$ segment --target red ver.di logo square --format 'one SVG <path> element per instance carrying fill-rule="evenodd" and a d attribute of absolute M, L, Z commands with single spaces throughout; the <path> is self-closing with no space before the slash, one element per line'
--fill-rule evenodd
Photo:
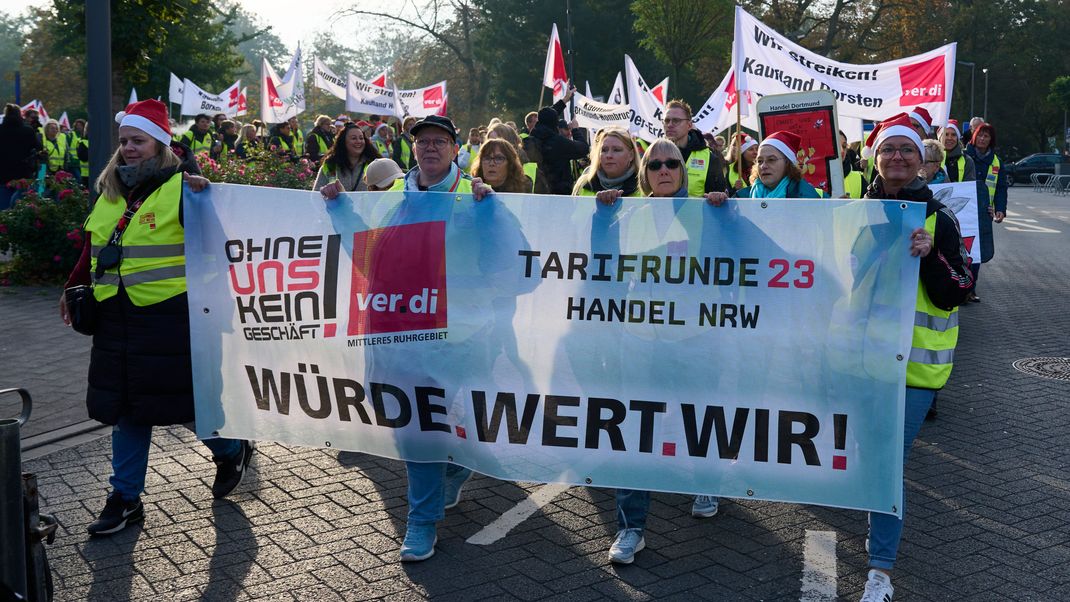
<path fill-rule="evenodd" d="M 445 222 L 438 221 L 388 227 L 354 233 L 350 312 L 348 336 L 446 328 L 447 324 Z"/>
<path fill-rule="evenodd" d="M 900 102 L 904 107 L 923 103 L 945 101 L 945 63 L 943 54 L 922 62 L 899 67 L 899 74 L 902 90 Z"/>

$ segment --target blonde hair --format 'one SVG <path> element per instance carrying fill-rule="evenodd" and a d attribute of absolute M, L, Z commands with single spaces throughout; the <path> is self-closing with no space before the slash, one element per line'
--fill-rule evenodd
<path fill-rule="evenodd" d="M 95 187 L 101 197 L 112 200 L 124 199 L 130 189 L 123 184 L 118 174 L 118 167 L 126 165 L 121 153 L 121 148 L 117 148 L 113 155 L 103 170 L 95 183 Z M 155 147 L 158 152 L 154 156 L 158 158 L 158 169 L 163 170 L 180 167 L 181 159 L 173 153 L 170 147 L 155 139 Z"/>
<path fill-rule="evenodd" d="M 653 191 L 647 176 L 647 167 L 652 158 L 656 155 L 669 159 L 675 159 L 680 161 L 679 171 L 682 187 L 687 185 L 687 175 L 681 151 L 674 141 L 661 137 L 648 147 L 640 162 L 639 169 L 639 187 L 645 196 L 650 196 Z"/>
<path fill-rule="evenodd" d="M 923 141 L 924 150 L 923 161 L 938 161 L 942 164 L 945 158 L 945 150 L 942 143 L 940 141 L 933 139 L 927 139 Z"/>
<path fill-rule="evenodd" d="M 608 127 L 598 131 L 595 137 L 594 143 L 591 147 L 589 156 L 590 165 L 577 180 L 574 186 L 572 194 L 579 195 L 587 184 L 594 180 L 601 169 L 600 157 L 605 139 L 610 136 L 617 139 L 632 152 L 632 163 L 638 171 L 638 162 L 639 152 L 631 135 L 625 129 L 618 127 Z"/>
<path fill-rule="evenodd" d="M 257 130 L 256 126 L 252 124 L 245 124 L 240 128 L 238 142 L 247 141 L 249 140 L 247 133 L 252 131 L 254 135 L 253 138 L 255 141 Z"/>

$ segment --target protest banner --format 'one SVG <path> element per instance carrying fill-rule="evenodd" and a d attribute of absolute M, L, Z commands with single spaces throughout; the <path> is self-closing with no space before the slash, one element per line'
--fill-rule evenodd
<path fill-rule="evenodd" d="M 663 135 L 663 128 L 664 106 L 652 93 L 649 87 L 642 78 L 630 56 L 625 54 L 625 76 L 627 84 L 627 94 L 632 113 L 630 131 L 648 142 L 652 142 Z"/>
<path fill-rule="evenodd" d="M 801 145 L 797 159 L 804 179 L 827 196 L 840 197 L 844 194 L 842 159 L 840 152 L 835 95 L 828 91 L 815 91 L 763 96 L 757 103 L 760 139 L 764 139 L 770 134 L 780 131 L 789 131 L 801 137 Z"/>
<path fill-rule="evenodd" d="M 420 462 L 448 460 L 500 478 L 810 503 L 901 514 L 905 357 L 909 357 L 919 263 L 909 252 L 909 234 L 924 222 L 924 204 L 876 201 L 800 200 L 728 203 L 723 208 L 689 199 L 624 199 L 609 207 L 592 198 L 494 194 L 477 203 L 468 193 L 352 193 L 327 203 L 315 192 L 214 184 L 199 194 L 184 190 L 186 253 L 198 437 L 248 438 L 356 451 Z"/>
<path fill-rule="evenodd" d="M 935 198 L 950 209 L 955 215 L 958 221 L 963 243 L 973 262 L 977 263 L 981 262 L 981 236 L 978 219 L 978 204 L 976 182 L 968 181 L 962 182 L 939 184 L 928 184 Z"/>
<path fill-rule="evenodd" d="M 347 96 L 346 90 L 347 86 L 346 80 L 337 75 L 331 70 L 316 56 L 314 59 L 314 86 L 329 93 L 339 99 L 346 100 Z"/>
<path fill-rule="evenodd" d="M 433 85 L 411 90 L 399 90 L 393 85 L 395 104 L 395 114 L 399 119 L 405 116 L 412 116 L 418 118 L 442 114 L 446 105 L 447 97 L 446 81 L 441 81 Z"/>
<path fill-rule="evenodd" d="M 589 96 L 576 92 L 573 97 L 573 115 L 580 127 L 596 131 L 609 126 L 615 126 L 628 129 L 631 118 L 631 111 L 629 105 L 612 105 L 596 101 Z"/>
<path fill-rule="evenodd" d="M 180 111 L 181 115 L 214 114 L 223 113 L 229 116 L 235 116 L 238 109 L 238 98 L 240 94 L 241 84 L 240 79 L 220 94 L 213 94 L 204 90 L 186 78 L 183 83 L 183 98 Z"/>
<path fill-rule="evenodd" d="M 738 6 L 735 13 L 735 37 L 733 45 L 733 66 L 737 75 L 739 89 L 761 95 L 816 90 L 831 90 L 838 100 L 840 116 L 880 121 L 916 106 L 923 106 L 931 113 L 936 124 L 946 124 L 951 106 L 956 57 L 956 43 L 951 43 L 923 54 L 877 64 L 859 65 L 836 62 L 806 49 L 773 30 Z"/>
<path fill-rule="evenodd" d="M 365 113 L 376 115 L 395 115 L 395 90 L 377 86 L 350 73 L 347 77 L 347 81 L 345 91 L 346 111 Z"/>

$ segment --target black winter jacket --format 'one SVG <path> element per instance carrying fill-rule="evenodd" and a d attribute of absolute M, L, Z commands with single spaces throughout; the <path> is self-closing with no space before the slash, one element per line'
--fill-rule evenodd
<path fill-rule="evenodd" d="M 931 191 L 919 177 L 894 195 L 885 193 L 883 179 L 877 174 L 863 198 L 926 202 L 926 217 L 937 214 L 933 250 L 921 259 L 919 278 L 924 285 L 931 301 L 938 307 L 947 311 L 965 302 L 967 296 L 973 290 L 974 284 L 969 268 L 970 258 L 961 237 L 958 223 L 952 211 L 934 198 Z"/>
<path fill-rule="evenodd" d="M 571 161 L 586 157 L 589 151 L 589 144 L 582 140 L 571 140 L 559 134 L 555 128 L 542 123 L 537 123 L 530 136 L 524 140 L 524 149 L 528 156 L 538 164 L 541 172 L 549 181 L 550 193 L 561 195 L 571 195 L 574 180 L 572 174 Z M 564 108 L 564 103 L 560 101 L 553 106 L 560 115 Z"/>

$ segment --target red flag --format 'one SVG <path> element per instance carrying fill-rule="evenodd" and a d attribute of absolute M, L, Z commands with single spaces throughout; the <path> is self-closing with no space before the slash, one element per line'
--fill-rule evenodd
<path fill-rule="evenodd" d="M 448 92 L 446 92 L 443 97 L 440 108 L 436 114 L 444 117 L 448 116 L 447 114 L 448 96 Z"/>
<path fill-rule="evenodd" d="M 667 94 L 669 79 L 667 76 L 665 79 L 656 86 L 651 89 L 651 93 L 659 103 L 663 106 L 667 103 Z"/>
<path fill-rule="evenodd" d="M 543 85 L 552 89 L 554 100 L 564 96 L 569 80 L 565 68 L 564 58 L 556 24 L 555 22 L 552 29 L 544 70 Z"/>
<path fill-rule="evenodd" d="M 267 90 L 269 103 L 271 107 L 282 107 L 283 103 L 278 94 L 275 84 L 270 75 L 265 77 L 264 84 Z"/>
<path fill-rule="evenodd" d="M 379 75 L 372 79 L 369 83 L 374 86 L 382 87 L 383 88 L 387 87 L 387 71 L 384 71 Z"/>

